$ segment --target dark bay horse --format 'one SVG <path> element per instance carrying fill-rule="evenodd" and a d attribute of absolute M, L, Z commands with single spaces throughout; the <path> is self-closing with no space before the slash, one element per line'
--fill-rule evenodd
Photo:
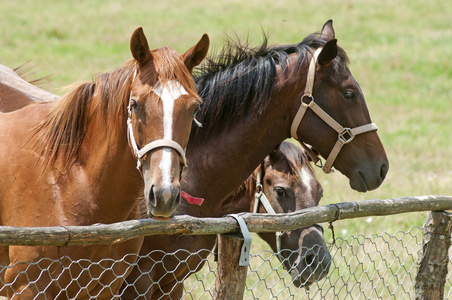
<path fill-rule="evenodd" d="M 258 213 L 285 213 L 292 212 L 318 205 L 323 195 L 323 190 L 317 179 L 306 154 L 298 147 L 292 143 L 285 141 L 268 155 L 262 163 L 236 192 L 225 201 L 221 209 L 224 214 L 233 214 L 246 211 Z M 331 262 L 331 258 L 323 237 L 323 229 L 319 224 L 291 231 L 272 233 L 259 233 L 258 235 L 270 245 L 292 277 L 292 282 L 298 287 L 308 286 L 312 283 L 321 279 L 327 275 Z"/>
<path fill-rule="evenodd" d="M 94 82 L 81 83 L 59 100 L 29 105 L 19 110 L 0 114 L 0 224 L 7 226 L 25 226 L 30 227 L 80 225 L 115 222 L 138 218 L 144 215 L 160 218 L 170 218 L 180 201 L 179 186 L 180 174 L 185 163 L 184 149 L 188 141 L 194 114 L 201 102 L 191 72 L 205 57 L 210 44 L 207 35 L 182 55 L 167 47 L 150 51 L 143 29 L 139 28 L 132 34 L 130 46 L 133 59 L 118 70 L 96 76 Z M 104 246 L 68 247 L 60 251 L 60 247 L 32 247 L 18 246 L 0 247 L 0 265 L 11 266 L 0 272 L 0 291 L 10 298 L 83 299 L 110 299 L 120 288 L 122 280 L 117 274 L 127 275 L 135 258 L 129 256 L 121 263 L 115 263 L 128 254 L 138 252 L 142 243 L 142 237 L 120 244 Z M 78 283 L 71 281 L 78 277 Z"/>
<path fill-rule="evenodd" d="M 323 157 L 335 156 L 334 167 L 348 177 L 352 188 L 362 192 L 379 187 L 386 175 L 389 165 L 384 149 L 369 115 L 362 91 L 347 66 L 348 59 L 344 50 L 338 46 L 331 20 L 323 26 L 321 33 L 309 35 L 299 44 L 271 47 L 264 42 L 261 47 L 253 48 L 229 42 L 216 59 L 212 59 L 199 72 L 196 79 L 199 94 L 203 97 L 204 103 L 197 117 L 205 127 L 192 130 L 187 150 L 187 159 L 190 166 L 183 171 L 181 188 L 189 194 L 205 199 L 201 207 L 190 205 L 183 200 L 176 214 L 187 214 L 198 217 L 216 217 L 224 215 L 221 208 L 225 201 L 248 177 L 274 148 L 292 135 L 314 147 Z M 181 265 L 180 260 L 187 257 L 167 256 L 152 251 L 157 249 L 170 254 L 182 248 L 192 253 L 204 249 L 212 249 L 216 236 L 156 236 L 146 238 L 139 254 L 144 255 L 152 252 L 152 259 L 141 259 L 126 282 L 137 286 L 127 285 L 122 293 L 124 299 L 132 299 L 139 294 L 148 299 L 168 298 L 178 299 L 183 290 L 174 286 L 177 281 L 185 278 L 186 274 L 202 267 L 201 258 L 206 257 L 209 252 L 202 252 Z M 157 290 L 147 288 L 157 281 L 161 284 Z M 162 277 L 167 270 L 177 270 L 169 276 Z M 165 263 L 153 263 L 160 260 L 165 256 Z M 148 276 L 140 276 L 144 271 Z"/>

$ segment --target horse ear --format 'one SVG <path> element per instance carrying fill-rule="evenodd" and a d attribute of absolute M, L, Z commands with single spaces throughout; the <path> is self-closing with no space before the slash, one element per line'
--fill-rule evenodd
<path fill-rule="evenodd" d="M 333 26 L 333 20 L 329 19 L 323 26 L 322 29 L 321 34 L 325 36 L 330 40 L 335 38 L 335 32 Z"/>
<path fill-rule="evenodd" d="M 133 57 L 137 60 L 140 65 L 144 65 L 148 60 L 152 58 L 149 47 L 148 42 L 144 34 L 142 27 L 140 27 L 136 29 L 132 35 L 130 43 L 130 47 Z"/>
<path fill-rule="evenodd" d="M 325 44 L 318 57 L 318 61 L 319 65 L 328 65 L 332 60 L 336 58 L 338 52 L 337 41 L 336 39 L 332 39 Z"/>
<path fill-rule="evenodd" d="M 186 66 L 189 70 L 191 72 L 195 66 L 199 65 L 203 59 L 204 59 L 207 54 L 209 48 L 210 42 L 209 38 L 207 34 L 204 34 L 197 44 L 193 46 L 189 49 L 182 55 L 184 62 Z"/>
<path fill-rule="evenodd" d="M 270 152 L 268 156 L 271 160 L 275 159 L 275 156 L 278 155 L 279 151 L 280 153 L 280 148 L 281 144 L 280 144 L 276 146 L 275 146 L 271 152 Z"/>

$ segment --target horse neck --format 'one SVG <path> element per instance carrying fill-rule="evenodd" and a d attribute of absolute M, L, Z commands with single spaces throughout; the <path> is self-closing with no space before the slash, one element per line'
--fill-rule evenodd
<path fill-rule="evenodd" d="M 240 188 L 227 198 L 223 203 L 221 207 L 221 215 L 233 214 L 243 212 L 252 212 L 252 208 L 254 203 L 256 190 L 256 170 L 243 184 Z"/>
<path fill-rule="evenodd" d="M 136 167 L 136 162 L 129 147 L 127 137 L 126 124 L 119 126 L 117 130 L 109 128 L 105 122 L 99 118 L 94 118 L 89 124 L 85 137 L 80 150 L 80 161 L 79 168 L 83 169 L 85 175 L 91 178 L 92 182 L 96 182 L 96 185 L 92 188 L 97 190 L 94 192 L 104 198 L 109 200 L 105 202 L 106 215 L 108 215 L 108 209 L 113 209 L 116 213 L 122 208 L 126 211 L 132 209 L 131 205 L 143 189 L 143 181 Z"/>
<path fill-rule="evenodd" d="M 220 207 L 225 199 L 237 189 L 258 166 L 271 151 L 285 139 L 289 137 L 290 122 L 285 115 L 290 108 L 287 104 L 279 100 L 284 99 L 284 95 L 276 91 L 272 95 L 272 99 L 262 113 L 254 112 L 249 114 L 238 121 L 227 130 L 223 130 L 213 134 L 206 139 L 198 134 L 192 134 L 187 149 L 187 158 L 189 166 L 184 172 L 183 177 L 186 181 L 182 183 L 181 189 L 188 193 L 206 199 L 200 208 L 183 204 L 177 212 L 181 214 L 189 214 L 199 216 L 218 216 L 222 214 Z"/>

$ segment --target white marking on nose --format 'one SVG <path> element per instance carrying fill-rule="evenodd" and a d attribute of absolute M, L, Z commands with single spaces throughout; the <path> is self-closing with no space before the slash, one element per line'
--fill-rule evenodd
<path fill-rule="evenodd" d="M 188 95 L 188 93 L 185 89 L 179 82 L 175 81 L 169 81 L 164 85 L 162 86 L 159 81 L 154 87 L 154 91 L 161 99 L 163 104 L 164 116 L 163 123 L 164 121 L 164 139 L 172 140 L 173 109 L 174 111 L 174 101 L 183 95 Z M 164 148 L 161 161 L 160 160 L 159 167 L 162 172 L 162 188 L 166 191 L 171 185 L 171 150 L 168 148 Z"/>
<path fill-rule="evenodd" d="M 171 187 L 169 186 L 165 186 L 163 190 L 162 195 L 164 202 L 165 203 L 167 203 L 169 199 L 170 199 L 172 194 L 171 191 Z"/>

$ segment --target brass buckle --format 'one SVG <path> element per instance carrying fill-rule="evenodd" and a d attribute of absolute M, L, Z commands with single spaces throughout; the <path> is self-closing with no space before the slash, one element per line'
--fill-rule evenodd
<path fill-rule="evenodd" d="M 338 138 L 343 141 L 344 144 L 346 144 L 352 141 L 353 140 L 355 136 L 352 132 L 350 128 L 344 128 L 344 129 L 340 134 L 339 132 Z"/>

